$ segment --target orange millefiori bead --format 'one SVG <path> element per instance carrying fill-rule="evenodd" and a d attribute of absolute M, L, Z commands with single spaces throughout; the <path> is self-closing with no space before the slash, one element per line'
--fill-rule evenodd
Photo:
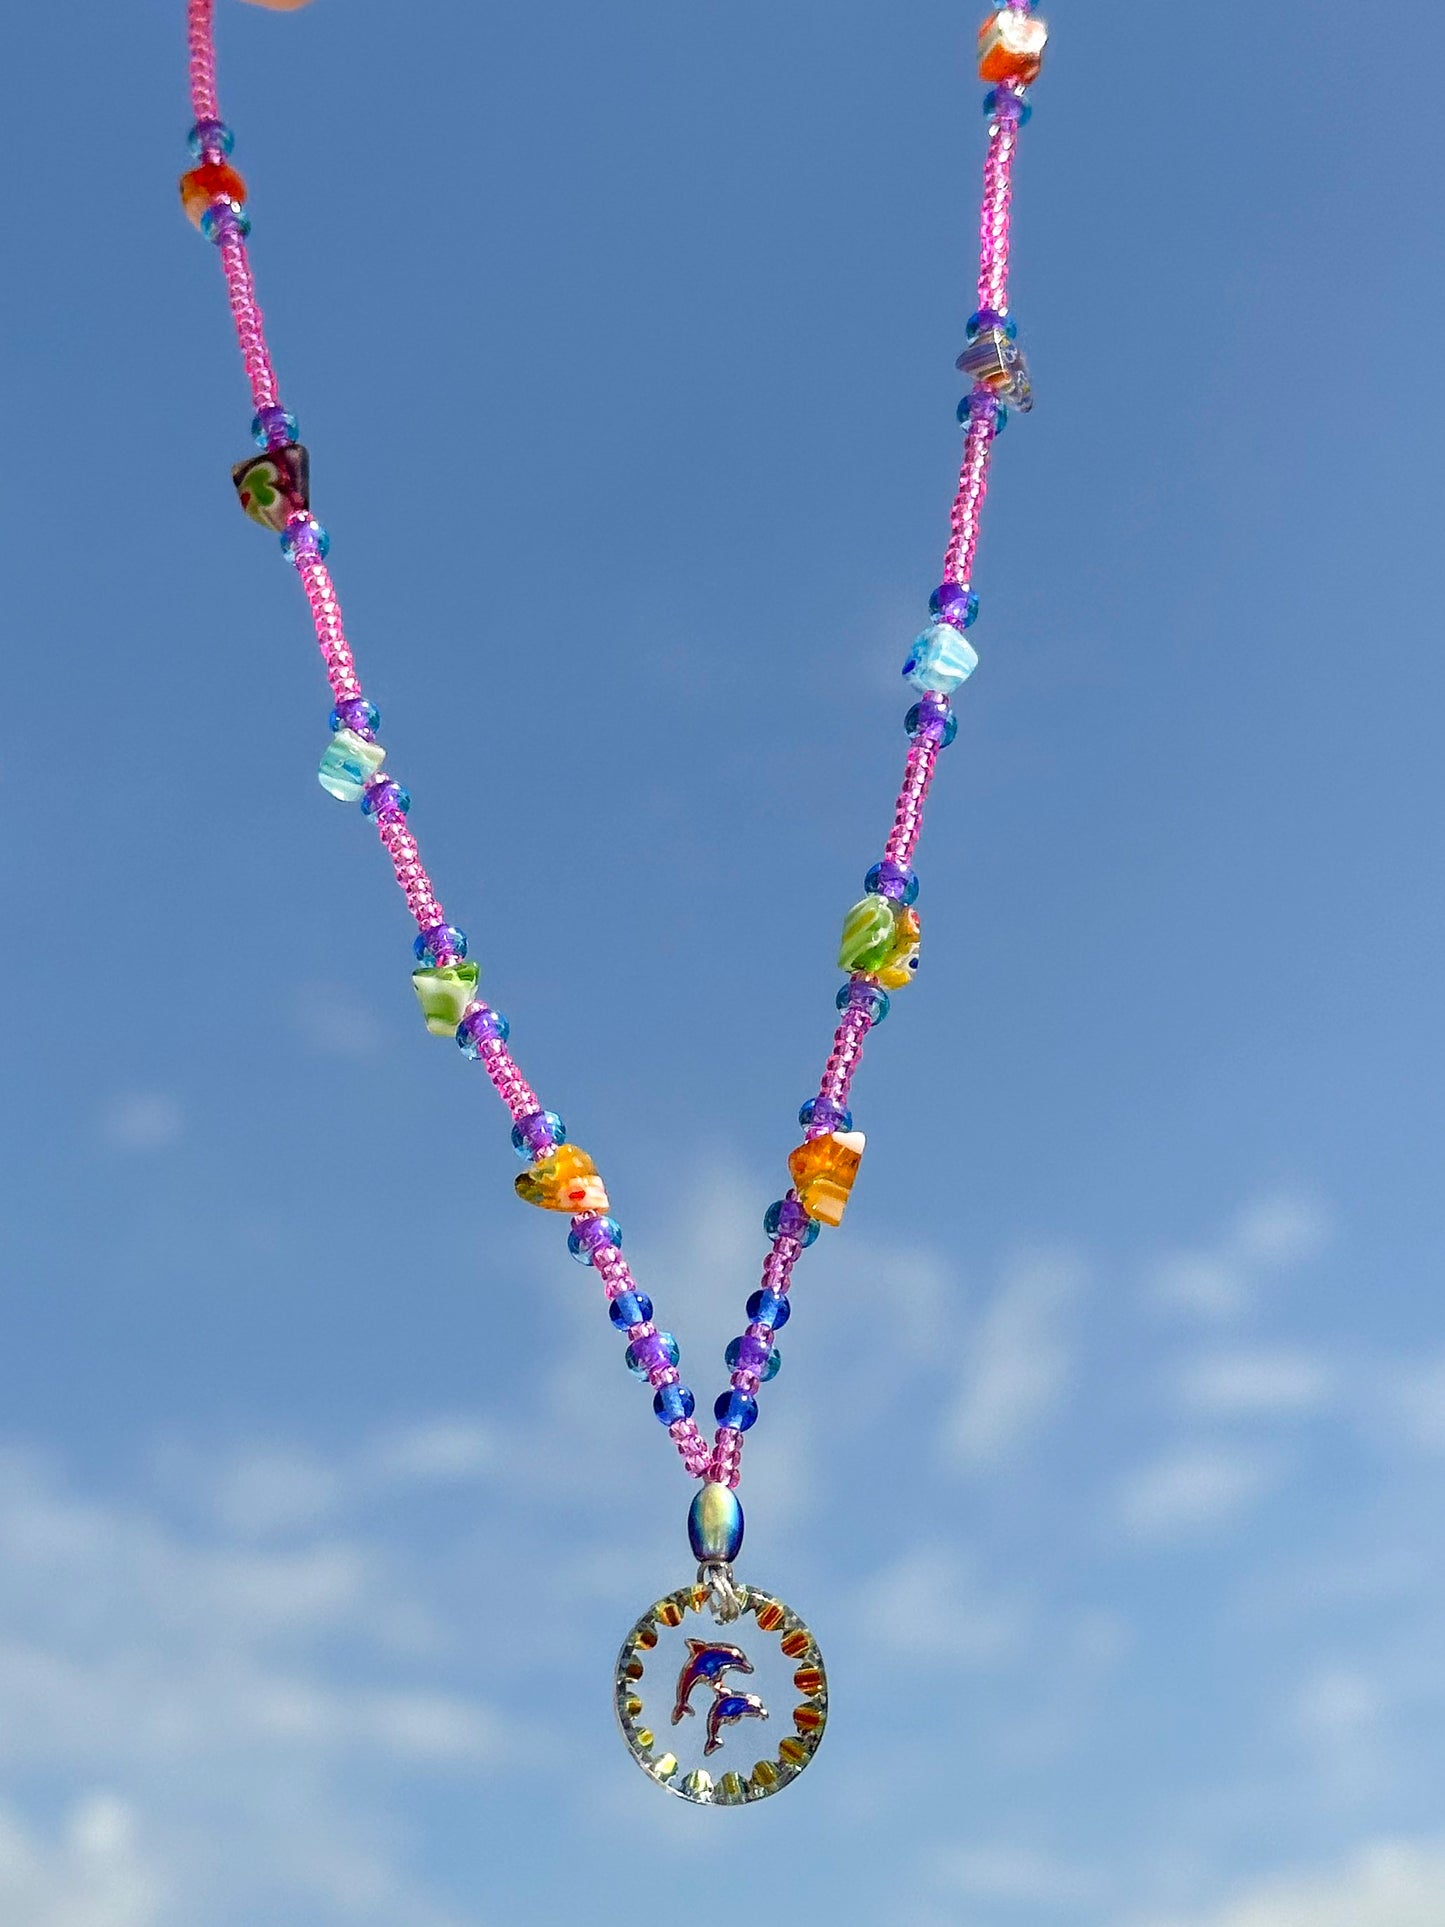
<path fill-rule="evenodd" d="M 1038 77 L 1047 36 L 1047 27 L 1043 21 L 1012 7 L 1003 7 L 979 28 L 979 75 L 987 83 L 1014 82 L 1026 85 Z"/>
<path fill-rule="evenodd" d="M 207 160 L 182 176 L 179 185 L 183 206 L 189 219 L 198 229 L 206 209 L 218 200 L 226 200 L 241 205 L 246 199 L 246 185 L 240 173 L 224 161 Z"/>

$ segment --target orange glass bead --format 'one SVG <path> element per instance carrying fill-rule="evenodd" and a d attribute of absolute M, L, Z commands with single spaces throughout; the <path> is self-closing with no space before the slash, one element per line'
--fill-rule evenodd
<path fill-rule="evenodd" d="M 208 207 L 218 200 L 226 200 L 241 205 L 246 199 L 246 185 L 240 174 L 225 161 L 209 160 L 202 163 L 182 176 L 179 185 L 183 207 L 190 221 L 199 228 L 202 218 Z"/>
<path fill-rule="evenodd" d="M 865 1144 L 864 1134 L 860 1132 L 835 1132 L 805 1142 L 791 1153 L 788 1162 L 801 1205 L 809 1217 L 835 1227 L 841 1222 L 861 1160 Z"/>
<path fill-rule="evenodd" d="M 1038 77 L 1048 32 L 1045 22 L 1014 8 L 1005 6 L 979 28 L 979 77 L 987 83 L 1013 82 L 1027 84 Z"/>

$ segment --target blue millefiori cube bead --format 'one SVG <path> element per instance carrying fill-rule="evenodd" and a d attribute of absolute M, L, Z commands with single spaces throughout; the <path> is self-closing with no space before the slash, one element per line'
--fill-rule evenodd
<path fill-rule="evenodd" d="M 368 782 L 379 770 L 385 759 L 386 751 L 377 743 L 368 741 L 349 729 L 341 728 L 334 733 L 325 750 L 318 769 L 318 781 L 330 795 L 344 802 L 359 802 Z"/>
<path fill-rule="evenodd" d="M 979 663 L 977 653 L 962 632 L 947 623 L 937 622 L 930 625 L 916 640 L 903 670 L 904 677 L 915 687 L 926 692 L 949 694 L 970 676 Z"/>

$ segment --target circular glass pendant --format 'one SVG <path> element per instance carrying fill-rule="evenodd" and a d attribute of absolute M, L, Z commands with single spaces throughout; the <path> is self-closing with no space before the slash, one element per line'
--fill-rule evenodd
<path fill-rule="evenodd" d="M 661 1598 L 642 1615 L 623 1643 L 616 1667 L 615 1702 L 624 1737 L 634 1758 L 653 1781 L 694 1804 L 738 1806 L 770 1796 L 798 1776 L 813 1758 L 827 1721 L 827 1681 L 822 1659 L 810 1630 L 786 1604 L 756 1588 L 738 1585 L 739 1614 L 724 1619 L 712 1586 L 698 1582 Z"/>

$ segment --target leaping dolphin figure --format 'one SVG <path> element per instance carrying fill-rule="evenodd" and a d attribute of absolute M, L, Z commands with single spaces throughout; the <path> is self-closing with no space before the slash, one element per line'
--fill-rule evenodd
<path fill-rule="evenodd" d="M 757 1694 L 737 1694 L 719 1692 L 707 1716 L 707 1740 L 704 1750 L 704 1755 L 711 1755 L 724 1744 L 719 1735 L 719 1727 L 733 1724 L 745 1717 L 769 1718 L 768 1711 Z"/>
<path fill-rule="evenodd" d="M 678 1724 L 683 1716 L 692 1714 L 691 1697 L 697 1684 L 705 1680 L 711 1684 L 715 1692 L 721 1692 L 726 1673 L 736 1671 L 751 1674 L 754 1669 L 742 1651 L 733 1645 L 693 1639 L 687 1641 L 689 1656 L 679 1676 L 676 1701 L 671 1717 L 674 1725 Z"/>

